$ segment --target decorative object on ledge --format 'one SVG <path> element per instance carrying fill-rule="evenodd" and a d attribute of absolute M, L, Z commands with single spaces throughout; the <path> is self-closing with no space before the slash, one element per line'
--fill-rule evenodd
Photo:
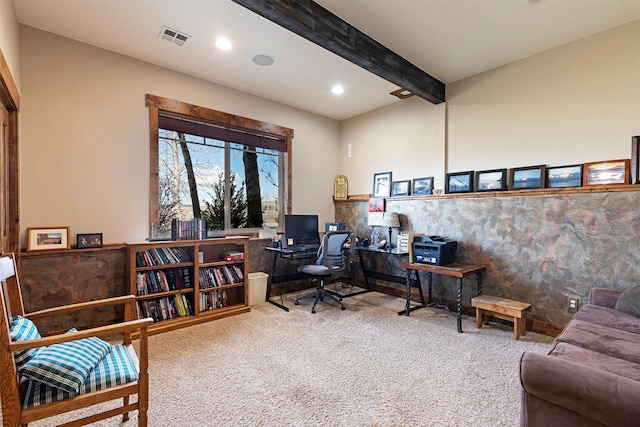
<path fill-rule="evenodd" d="M 64 227 L 31 227 L 27 229 L 27 251 L 49 250 L 60 249 L 70 249 L 69 232 L 69 226 Z"/>
<path fill-rule="evenodd" d="M 547 172 L 546 187 L 551 188 L 582 187 L 583 164 L 578 164 L 576 165 L 571 165 L 551 167 L 547 168 Z"/>
<path fill-rule="evenodd" d="M 507 169 L 503 168 L 504 169 L 496 169 L 476 172 L 475 187 L 477 192 L 498 191 L 502 191 L 506 190 L 506 179 Z"/>
<path fill-rule="evenodd" d="M 89 234 L 77 234 L 76 239 L 77 243 L 76 246 L 78 249 L 93 248 L 101 248 L 103 245 L 103 237 L 102 233 L 91 233 Z"/>
<path fill-rule="evenodd" d="M 448 195 L 448 193 L 467 193 L 473 191 L 473 187 L 474 171 L 467 171 L 465 172 L 447 173 L 445 183 L 445 191 Z"/>
<path fill-rule="evenodd" d="M 597 162 L 585 163 L 584 165 L 583 178 L 583 186 L 598 185 L 611 185 L 618 184 L 623 185 L 629 183 L 630 171 L 630 163 L 629 159 L 624 159 L 620 160 L 614 160 Z"/>
<path fill-rule="evenodd" d="M 431 195 L 433 189 L 433 185 L 434 177 L 425 177 L 423 178 L 413 178 L 413 195 Z"/>
<path fill-rule="evenodd" d="M 632 136 L 632 152 L 630 166 L 631 171 L 630 178 L 630 184 L 640 184 L 640 135 L 638 136 Z"/>
<path fill-rule="evenodd" d="M 384 212 L 384 210 L 385 202 L 383 198 L 369 198 L 368 201 L 368 208 L 369 212 Z"/>
<path fill-rule="evenodd" d="M 374 174 L 373 187 L 373 197 L 390 197 L 391 193 L 392 173 L 390 172 L 383 172 Z"/>
<path fill-rule="evenodd" d="M 510 189 L 514 190 L 517 189 L 529 189 L 544 188 L 545 186 L 546 172 L 545 174 L 546 165 L 540 165 L 538 166 L 522 167 L 510 169 Z"/>
<path fill-rule="evenodd" d="M 340 175 L 335 178 L 334 185 L 334 200 L 346 200 L 348 197 L 348 184 L 346 176 Z"/>
<path fill-rule="evenodd" d="M 399 217 L 398 213 L 394 212 L 385 212 L 383 219 L 383 226 L 388 227 L 389 231 L 389 238 L 388 242 L 387 247 L 390 252 L 392 243 L 392 229 L 400 227 Z"/>
<path fill-rule="evenodd" d="M 394 181 L 392 184 L 392 191 L 391 195 L 392 197 L 401 196 L 406 196 L 410 195 L 411 189 L 411 182 L 408 180 L 404 180 L 400 181 Z"/>

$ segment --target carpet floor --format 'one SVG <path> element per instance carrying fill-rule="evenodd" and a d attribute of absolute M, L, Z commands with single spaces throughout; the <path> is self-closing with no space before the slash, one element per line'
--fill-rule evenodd
<path fill-rule="evenodd" d="M 316 315 L 310 312 L 311 301 L 293 305 L 295 294 L 285 295 L 285 304 L 292 310 L 288 313 L 268 303 L 257 305 L 248 313 L 150 337 L 150 393 L 149 426 L 474 426 L 518 426 L 520 404 L 519 359 L 523 351 L 548 352 L 553 338 L 529 332 L 518 341 L 513 341 L 513 328 L 495 323 L 477 330 L 474 317 L 463 316 L 463 334 L 457 333 L 455 316 L 440 308 L 425 308 L 412 312 L 409 317 L 396 315 L 404 306 L 404 300 L 375 292 L 344 299 L 347 310 L 341 311 L 336 305 L 319 303 Z M 29 424 L 33 427 L 54 425 L 67 419 L 63 417 Z M 95 424 L 101 426 L 121 426 L 119 417 Z M 134 413 L 125 426 L 136 426 L 138 413 Z"/>

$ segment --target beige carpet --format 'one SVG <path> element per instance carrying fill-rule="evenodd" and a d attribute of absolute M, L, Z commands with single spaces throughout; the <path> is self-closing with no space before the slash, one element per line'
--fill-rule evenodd
<path fill-rule="evenodd" d="M 288 313 L 264 302 L 249 313 L 150 337 L 150 426 L 518 426 L 519 396 L 518 362 L 523 351 L 548 352 L 552 338 L 529 332 L 518 342 L 514 341 L 512 329 L 501 325 L 476 329 L 474 317 L 463 317 L 463 335 L 456 332 L 455 317 L 438 308 L 416 310 L 408 317 L 395 314 L 404 307 L 404 300 L 373 292 L 345 299 L 346 311 L 320 303 L 316 314 L 311 314 L 309 301 L 295 307 L 292 294 L 285 297 L 285 303 L 292 310 Z M 119 417 L 98 424 L 102 426 L 119 426 Z M 29 424 L 33 427 L 55 425 L 50 421 Z M 134 426 L 137 418 L 133 416 L 126 426 Z"/>

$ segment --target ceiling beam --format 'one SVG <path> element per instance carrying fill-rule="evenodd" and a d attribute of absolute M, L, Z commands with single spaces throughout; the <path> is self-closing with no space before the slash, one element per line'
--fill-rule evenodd
<path fill-rule="evenodd" d="M 445 102 L 445 84 L 430 75 L 313 1 L 309 0 L 231 0 L 236 3 L 320 46 L 378 76 L 414 94 L 435 104 Z"/>

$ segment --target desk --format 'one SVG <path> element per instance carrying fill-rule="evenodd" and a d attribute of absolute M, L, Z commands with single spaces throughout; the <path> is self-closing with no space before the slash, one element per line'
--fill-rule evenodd
<path fill-rule="evenodd" d="M 368 279 L 373 278 L 395 283 L 406 284 L 407 280 L 406 278 L 392 275 L 381 272 L 366 269 L 363 258 L 363 253 L 372 253 L 381 256 L 392 256 L 399 257 L 408 256 L 409 252 L 397 250 L 399 248 L 385 249 L 377 249 L 367 246 L 356 246 L 356 248 L 366 287 L 366 290 L 360 292 L 367 292 L 371 289 Z M 421 304 L 425 304 L 424 298 L 419 278 L 416 274 L 416 279 L 411 281 L 411 286 L 418 287 Z"/>
<path fill-rule="evenodd" d="M 289 308 L 271 299 L 270 295 L 273 283 L 280 283 L 308 277 L 307 274 L 297 272 L 284 275 L 276 276 L 276 266 L 279 258 L 284 258 L 289 260 L 308 259 L 313 259 L 317 258 L 317 251 L 302 252 L 304 253 L 297 252 L 295 253 L 290 249 L 286 249 L 270 247 L 266 247 L 265 250 L 272 253 L 273 257 L 271 269 L 267 282 L 266 297 L 266 301 L 288 312 Z"/>
<path fill-rule="evenodd" d="M 457 263 L 453 263 L 446 266 L 441 266 L 417 263 L 407 263 L 402 265 L 407 270 L 406 285 L 406 303 L 405 310 L 398 313 L 399 315 L 404 314 L 408 316 L 410 312 L 426 306 L 424 304 L 412 307 L 410 305 L 410 295 L 412 283 L 412 275 L 418 276 L 418 271 L 424 271 L 428 273 L 428 301 L 430 305 L 433 302 L 432 297 L 432 274 L 434 273 L 455 278 L 457 285 L 457 329 L 459 333 L 462 333 L 461 319 L 462 279 L 470 275 L 475 274 L 477 278 L 477 295 L 481 295 L 482 291 L 482 273 L 486 270 L 486 266 L 482 265 L 474 265 Z"/>

